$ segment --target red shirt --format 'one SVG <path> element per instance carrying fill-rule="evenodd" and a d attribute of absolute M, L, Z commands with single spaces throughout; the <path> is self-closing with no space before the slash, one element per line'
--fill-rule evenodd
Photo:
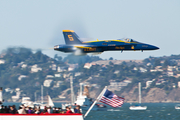
<path fill-rule="evenodd" d="M 74 113 L 70 110 L 67 110 L 66 113 Z"/>

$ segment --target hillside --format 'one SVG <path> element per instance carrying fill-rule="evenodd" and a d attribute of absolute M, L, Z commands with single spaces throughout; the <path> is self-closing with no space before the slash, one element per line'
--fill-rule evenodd
<path fill-rule="evenodd" d="M 4 89 L 3 93 L 5 101 L 20 101 L 23 96 L 29 96 L 33 101 L 35 92 L 39 101 L 40 99 L 41 91 L 41 85 L 45 86 L 44 87 L 44 95 L 49 94 L 54 100 L 61 101 L 65 101 L 70 100 L 70 76 L 73 75 L 73 78 L 75 95 L 78 95 L 79 87 L 79 82 L 89 86 L 90 97 L 96 98 L 101 91 L 105 87 L 103 86 L 108 86 L 108 89 L 115 92 L 116 94 L 125 98 L 127 102 L 137 102 L 138 98 L 138 87 L 137 89 L 138 82 L 142 82 L 142 102 L 175 102 L 180 101 L 180 95 L 178 94 L 180 89 L 180 55 L 175 55 L 159 57 L 150 57 L 143 60 L 114 60 L 111 58 L 108 60 L 104 60 L 96 56 L 77 56 L 69 55 L 64 58 L 56 54 L 53 59 L 48 56 L 44 54 L 40 51 L 32 52 L 32 50 L 27 48 L 23 48 L 9 48 L 3 51 L 0 55 L 0 84 Z"/>

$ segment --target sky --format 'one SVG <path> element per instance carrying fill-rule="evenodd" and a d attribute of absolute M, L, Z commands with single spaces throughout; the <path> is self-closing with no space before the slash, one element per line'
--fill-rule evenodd
<path fill-rule="evenodd" d="M 99 56 L 104 59 L 108 59 L 111 57 L 118 60 L 136 60 L 148 58 L 150 56 L 156 57 L 174 55 L 179 55 L 180 53 L 180 14 L 180 0 L 102 0 L 33 0 L 0 0 L 0 52 L 10 47 L 26 47 L 34 50 L 41 49 L 42 52 L 52 57 L 56 54 L 60 55 L 64 57 L 68 54 L 60 52 L 48 48 L 52 48 L 56 45 L 65 44 L 62 32 L 62 30 L 67 29 L 74 30 L 78 36 L 87 40 L 93 40 L 100 39 L 98 40 L 110 39 L 131 38 L 137 41 L 154 45 L 160 48 L 159 50 L 142 52 L 138 51 L 125 51 L 122 53 L 119 51 L 104 52 Z"/>

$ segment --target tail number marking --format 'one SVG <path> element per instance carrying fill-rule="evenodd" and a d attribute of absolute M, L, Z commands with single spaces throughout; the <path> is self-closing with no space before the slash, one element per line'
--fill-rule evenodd
<path fill-rule="evenodd" d="M 74 41 L 73 37 L 71 36 L 73 35 L 68 35 L 68 37 L 70 41 Z"/>

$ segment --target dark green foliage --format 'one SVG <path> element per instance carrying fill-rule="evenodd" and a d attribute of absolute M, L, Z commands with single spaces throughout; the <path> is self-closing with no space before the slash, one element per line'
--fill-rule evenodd
<path fill-rule="evenodd" d="M 109 60 L 113 60 L 113 57 L 110 57 Z"/>
<path fill-rule="evenodd" d="M 154 64 L 154 66 L 160 66 L 161 65 L 160 61 L 162 60 L 158 59 L 155 59 Z"/>

